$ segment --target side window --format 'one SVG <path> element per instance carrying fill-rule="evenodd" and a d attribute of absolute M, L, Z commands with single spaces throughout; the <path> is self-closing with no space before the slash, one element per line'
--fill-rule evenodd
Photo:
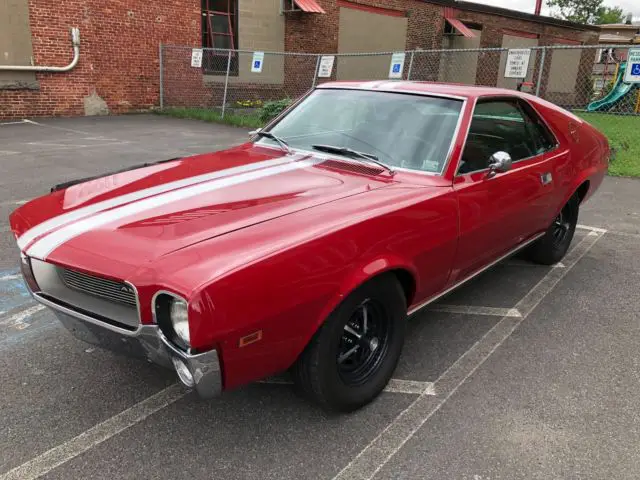
<path fill-rule="evenodd" d="M 487 169 L 490 157 L 499 150 L 510 154 L 514 162 L 541 154 L 555 146 L 555 140 L 551 134 L 535 113 L 532 108 L 515 100 L 506 100 L 481 102 L 476 105 L 458 173 L 462 174 Z"/>
<path fill-rule="evenodd" d="M 557 141 L 542 120 L 530 105 L 523 101 L 520 105 L 525 115 L 527 125 L 536 147 L 536 154 L 541 154 L 551 150 L 557 145 Z"/>

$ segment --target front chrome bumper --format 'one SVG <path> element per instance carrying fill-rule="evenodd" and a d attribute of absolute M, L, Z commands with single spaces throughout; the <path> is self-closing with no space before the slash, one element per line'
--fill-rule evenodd
<path fill-rule="evenodd" d="M 147 360 L 165 367 L 175 370 L 174 360 L 179 360 L 188 368 L 193 380 L 192 385 L 183 381 L 187 387 L 192 388 L 203 398 L 211 398 L 220 394 L 222 390 L 222 378 L 219 358 L 216 350 L 195 354 L 185 352 L 177 348 L 168 341 L 156 325 L 140 325 L 134 330 L 129 330 L 95 319 L 90 316 L 58 304 L 37 294 L 33 294 L 34 298 L 39 302 L 51 308 L 60 321 L 76 338 L 112 351 Z"/>

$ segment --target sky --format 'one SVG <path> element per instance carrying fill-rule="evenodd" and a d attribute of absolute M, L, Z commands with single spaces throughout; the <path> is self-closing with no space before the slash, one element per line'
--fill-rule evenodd
<path fill-rule="evenodd" d="M 471 0 L 480 3 L 502 7 L 529 13 L 534 13 L 536 0 Z M 619 6 L 627 13 L 631 12 L 634 16 L 634 21 L 640 21 L 640 2 L 637 0 L 605 0 L 604 5 L 613 7 L 614 6 Z M 548 8 L 544 8 L 544 0 L 543 1 L 542 15 L 547 15 L 550 13 Z"/>

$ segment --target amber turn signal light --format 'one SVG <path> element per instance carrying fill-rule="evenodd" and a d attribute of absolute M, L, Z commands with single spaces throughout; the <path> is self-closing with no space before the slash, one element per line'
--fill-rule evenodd
<path fill-rule="evenodd" d="M 239 347 L 241 348 L 257 342 L 261 340 L 262 338 L 262 330 L 257 330 L 259 331 L 254 332 L 239 339 Z"/>

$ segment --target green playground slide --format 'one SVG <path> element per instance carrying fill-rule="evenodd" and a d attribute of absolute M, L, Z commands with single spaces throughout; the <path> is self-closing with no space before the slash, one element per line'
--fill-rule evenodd
<path fill-rule="evenodd" d="M 587 112 L 593 112 L 601 110 L 605 110 L 611 107 L 629 93 L 633 89 L 634 85 L 623 82 L 626 68 L 626 62 L 621 64 L 618 70 L 618 74 L 613 87 L 609 93 L 603 98 L 590 103 L 587 107 Z"/>

